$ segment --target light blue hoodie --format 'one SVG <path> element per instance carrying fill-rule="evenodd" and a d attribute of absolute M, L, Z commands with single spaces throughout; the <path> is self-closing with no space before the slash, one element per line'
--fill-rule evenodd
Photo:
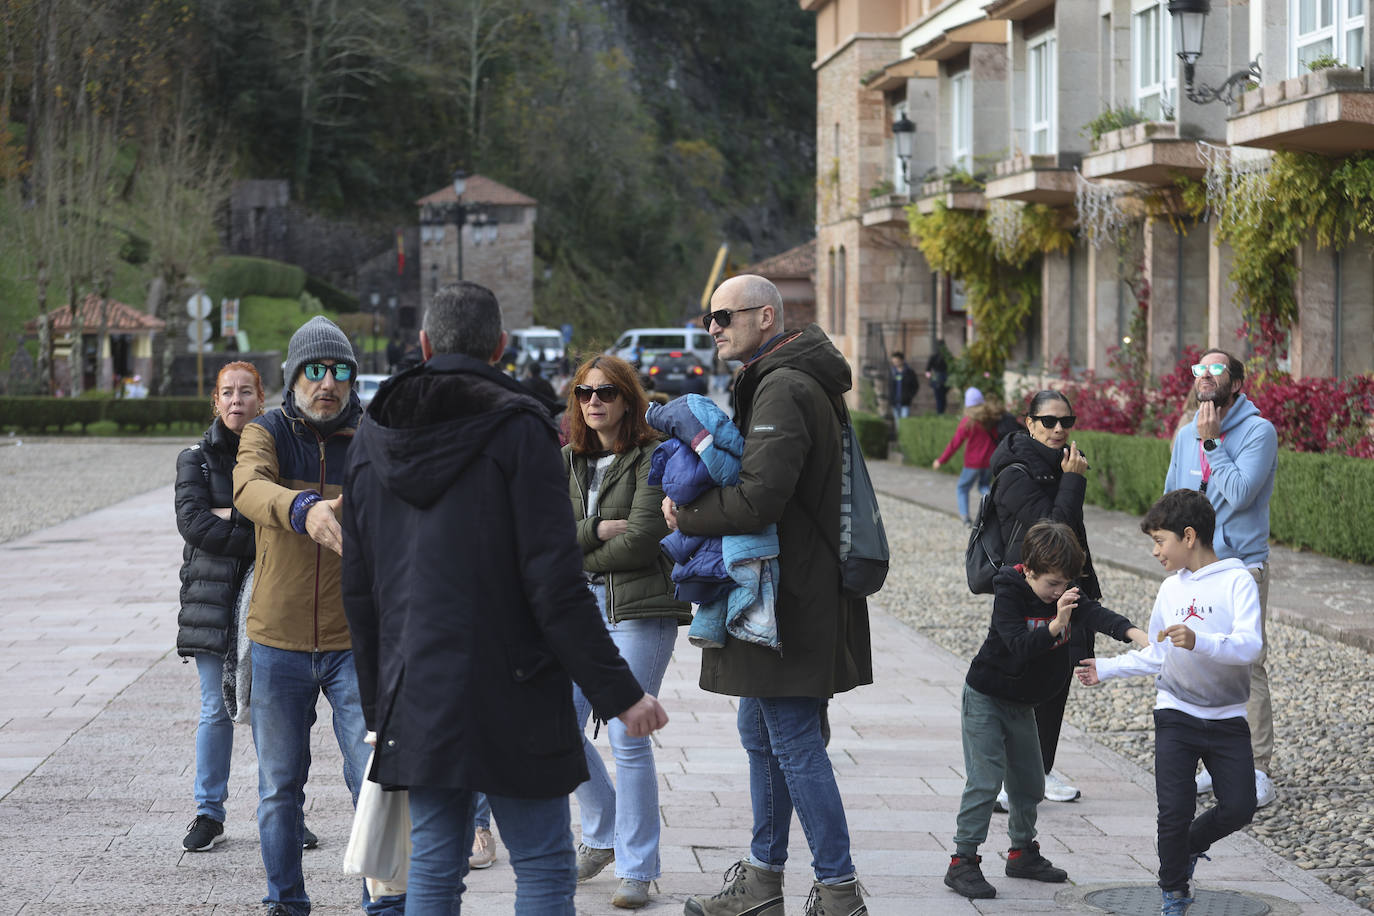
<path fill-rule="evenodd" d="M 1216 512 L 1216 528 L 1212 546 L 1220 559 L 1239 558 L 1248 568 L 1266 563 L 1269 555 L 1269 513 L 1277 462 L 1277 436 L 1272 423 L 1261 416 L 1253 402 L 1239 394 L 1221 422 L 1221 445 L 1205 454 L 1212 470 L 1207 486 L 1207 495 Z M 1175 436 L 1164 490 L 1199 489 L 1202 482 L 1200 444 L 1195 418 Z"/>

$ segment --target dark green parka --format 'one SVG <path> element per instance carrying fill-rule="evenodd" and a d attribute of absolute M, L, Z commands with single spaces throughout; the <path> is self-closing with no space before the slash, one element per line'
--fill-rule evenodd
<path fill-rule="evenodd" d="M 607 612 L 612 622 L 639 618 L 674 617 L 681 624 L 691 623 L 690 604 L 675 599 L 671 573 L 673 563 L 661 552 L 660 541 L 669 533 L 662 512 L 663 489 L 647 483 L 655 441 L 616 455 L 601 484 L 595 516 L 586 515 L 587 487 L 591 466 L 586 456 L 575 455 L 570 444 L 562 449 L 565 467 L 568 471 L 569 491 L 585 571 L 607 574 Z M 604 542 L 595 535 L 598 521 L 628 519 L 627 533 Z"/>
<path fill-rule="evenodd" d="M 780 547 L 777 616 L 782 652 L 731 638 L 723 648 L 703 650 L 700 686 L 708 691 L 737 696 L 765 697 L 802 696 L 824 698 L 873 681 L 867 602 L 842 595 L 837 554 L 841 481 L 841 429 L 831 398 L 851 388 L 851 368 L 823 331 L 815 324 L 791 333 L 744 367 L 736 383 L 736 424 L 746 438 L 739 485 L 709 490 L 692 504 L 678 508 L 679 527 L 685 534 L 709 536 L 753 532 L 777 522 Z"/>

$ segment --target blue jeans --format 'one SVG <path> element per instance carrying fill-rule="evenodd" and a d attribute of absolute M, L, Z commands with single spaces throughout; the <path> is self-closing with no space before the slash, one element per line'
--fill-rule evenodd
<path fill-rule="evenodd" d="M 990 468 L 973 468 L 965 467 L 960 473 L 956 487 L 958 506 L 961 518 L 970 519 L 969 502 L 969 494 L 976 480 L 981 494 L 986 495 L 989 491 L 991 476 Z"/>
<path fill-rule="evenodd" d="M 1244 716 L 1218 720 L 1201 719 L 1173 709 L 1154 709 L 1153 714 L 1156 730 L 1155 771 L 1158 812 L 1159 885 L 1164 891 L 1189 890 L 1188 866 L 1191 855 L 1206 852 L 1212 844 L 1250 823 L 1256 808 L 1256 793 L 1250 729 Z M 1196 805 L 1195 769 L 1200 759 L 1213 777 L 1216 804 L 1195 817 Z"/>
<path fill-rule="evenodd" d="M 659 852 L 660 820 L 657 777 L 651 737 L 629 737 L 622 722 L 613 718 L 606 727 L 614 758 L 616 777 L 613 784 L 600 754 L 584 734 L 584 749 L 590 777 L 575 790 L 581 812 L 582 842 L 589 847 L 615 850 L 616 876 L 650 882 L 661 875 Z M 607 623 L 609 634 L 644 691 L 656 696 L 671 657 L 679 625 L 674 618 L 646 618 Z M 584 731 L 592 709 L 582 692 L 575 684 L 573 697 L 580 726 Z M 605 617 L 604 586 L 593 587 Z"/>
<path fill-rule="evenodd" d="M 200 684 L 200 716 L 196 733 L 196 763 L 194 793 L 198 815 L 207 815 L 222 823 L 225 819 L 225 802 L 227 798 L 233 742 L 233 723 L 224 705 L 222 684 L 223 658 L 209 653 L 199 653 L 194 656 Z"/>
<path fill-rule="evenodd" d="M 523 799 L 492 795 L 487 798 L 501 826 L 501 836 L 516 876 L 515 911 L 522 916 L 574 916 L 577 869 L 570 824 L 570 807 L 566 795 L 550 799 Z M 445 787 L 411 786 L 409 790 L 412 848 L 404 910 L 408 916 L 456 916 L 461 913 L 461 899 L 473 837 L 473 792 Z"/>
<path fill-rule="evenodd" d="M 485 793 L 477 792 L 473 794 L 474 826 L 490 830 L 491 818 L 491 807 Z"/>
<path fill-rule="evenodd" d="M 821 699 L 806 697 L 739 698 L 737 721 L 742 743 L 748 755 L 754 828 L 750 859 L 755 866 L 781 872 L 786 862 L 790 822 L 794 806 L 813 856 L 812 865 L 817 881 L 832 885 L 854 877 L 846 817 L 830 761 L 825 749 L 820 728 Z"/>
<path fill-rule="evenodd" d="M 251 648 L 253 671 L 250 720 L 258 759 L 260 801 L 257 812 L 262 856 L 269 884 L 264 903 L 281 903 L 295 916 L 302 916 L 311 910 L 302 872 L 302 819 L 300 815 L 310 763 L 310 731 L 316 719 L 316 702 L 322 690 L 330 704 L 335 735 L 342 754 L 345 781 L 355 804 L 370 750 L 364 741 L 365 730 L 352 651 L 308 652 L 281 650 L 253 642 Z M 403 914 L 404 896 L 369 901 L 364 890 L 364 910 L 370 914 Z"/>

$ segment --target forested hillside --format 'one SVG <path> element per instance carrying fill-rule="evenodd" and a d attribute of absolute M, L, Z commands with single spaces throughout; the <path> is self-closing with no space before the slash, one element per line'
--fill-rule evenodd
<path fill-rule="evenodd" d="M 457 166 L 491 176 L 538 199 L 536 316 L 546 322 L 573 321 L 580 330 L 606 336 L 631 323 L 678 319 L 699 295 L 718 243 L 729 240 L 737 263 L 776 252 L 809 237 L 813 220 L 814 102 L 812 23 L 794 0 L 403 0 L 388 4 L 351 0 L 0 0 L 5 78 L 0 107 L 0 179 L 5 185 L 0 320 L 10 341 L 15 318 L 37 315 L 40 287 L 49 293 L 48 309 L 82 292 L 159 278 L 168 299 L 185 291 L 215 252 L 214 223 L 232 177 L 288 178 L 298 202 L 332 217 L 385 227 L 415 221 L 415 198 L 444 184 Z M 127 277 L 130 244 L 141 273 Z"/>

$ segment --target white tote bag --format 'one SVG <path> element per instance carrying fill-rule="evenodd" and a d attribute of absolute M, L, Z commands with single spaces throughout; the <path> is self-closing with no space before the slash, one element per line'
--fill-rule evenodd
<path fill-rule="evenodd" d="M 372 771 L 373 760 L 370 754 L 359 794 L 348 845 L 344 857 L 343 872 L 349 875 L 359 875 L 368 879 L 368 893 L 373 898 L 404 893 L 411 849 L 410 834 L 411 824 L 408 805 L 408 792 L 404 790 L 384 791 L 380 785 L 365 776 Z"/>

